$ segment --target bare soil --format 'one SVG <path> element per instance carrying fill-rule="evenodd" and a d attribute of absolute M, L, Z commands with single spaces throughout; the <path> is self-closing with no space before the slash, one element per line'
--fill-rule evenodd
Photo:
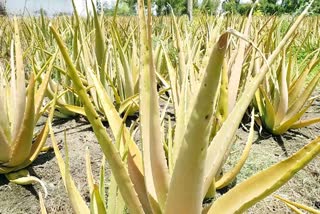
<path fill-rule="evenodd" d="M 233 185 L 242 181 L 255 173 L 272 165 L 286 158 L 320 135 L 320 124 L 304 128 L 290 131 L 280 137 L 274 137 L 265 132 L 261 132 L 257 129 L 255 133 L 255 142 L 253 146 L 248 159 Z M 102 153 L 90 125 L 83 119 L 79 118 L 65 121 L 62 120 L 54 122 L 55 135 L 61 147 L 61 151 L 64 155 L 64 131 L 66 131 L 68 145 L 70 157 L 71 172 L 78 188 L 87 202 L 89 197 L 85 169 L 85 150 L 87 146 L 90 149 L 94 173 L 97 177 L 102 157 Z M 45 182 L 48 189 L 49 194 L 45 201 L 48 213 L 73 213 L 70 205 L 67 196 L 53 151 L 49 151 L 40 155 L 36 161 L 28 168 L 31 174 L 36 176 Z M 299 172 L 285 185 L 276 192 L 280 196 L 315 208 L 320 209 L 320 156 L 317 156 L 309 165 Z M 15 184 L 8 183 L 4 176 L 0 174 L 0 214 L 34 214 L 40 212 L 37 191 L 42 191 L 39 185 L 20 186 Z M 290 209 L 271 195 L 248 210 L 248 213 L 255 213 L 266 214 L 275 213 L 279 214 L 292 213 Z M 245 127 L 249 124 L 244 124 L 239 129 L 237 135 L 238 139 L 232 150 L 231 155 L 226 164 L 226 169 L 230 168 L 237 160 L 245 144 L 248 134 Z M 304 117 L 315 117 L 320 115 L 319 108 L 320 100 L 317 100 Z M 51 141 L 49 138 L 46 143 L 50 145 Z M 39 128 L 44 124 L 39 124 Z"/>

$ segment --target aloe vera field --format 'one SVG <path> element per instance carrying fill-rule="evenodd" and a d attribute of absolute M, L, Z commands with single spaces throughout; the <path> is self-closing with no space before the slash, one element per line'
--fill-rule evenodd
<path fill-rule="evenodd" d="M 147 213 L 184 214 L 211 213 L 215 214 L 254 213 L 320 213 L 320 89 L 318 84 L 320 77 L 320 17 L 312 12 L 317 2 L 309 1 L 294 14 L 278 15 L 261 15 L 258 3 L 252 4 L 246 14 L 226 13 L 212 15 L 197 13 L 193 16 L 177 15 L 173 10 L 165 16 L 152 16 L 152 2 L 140 0 L 136 2 L 136 15 L 127 16 L 117 15 L 117 7 L 112 15 L 97 12 L 95 2 L 91 0 L 92 14 L 85 17 L 79 14 L 74 0 L 72 0 L 74 11 L 72 15 L 48 16 L 43 12 L 38 16 L 0 16 L 0 214 L 59 213 L 89 213 L 98 214 Z"/>

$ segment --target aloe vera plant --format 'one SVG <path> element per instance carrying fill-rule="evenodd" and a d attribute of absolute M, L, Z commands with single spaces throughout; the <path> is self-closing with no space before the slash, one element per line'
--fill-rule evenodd
<path fill-rule="evenodd" d="M 299 128 L 314 124 L 315 123 L 320 122 L 320 118 L 315 118 L 303 120 L 299 120 L 312 104 L 316 97 L 310 98 L 318 83 L 320 76 L 320 71 L 315 71 L 316 75 L 312 78 L 308 84 L 307 78 L 309 75 L 316 67 L 320 60 L 318 59 L 319 51 L 316 51 L 311 59 L 307 59 L 306 64 L 302 71 L 296 71 L 297 67 L 294 63 L 295 61 L 292 57 L 292 55 L 289 56 L 289 62 L 286 61 L 287 56 L 286 52 L 283 52 L 281 61 L 280 61 L 276 71 L 270 75 L 260 87 L 255 96 L 256 103 L 260 113 L 260 124 L 268 131 L 273 134 L 278 135 L 285 133 L 289 129 Z"/>
<path fill-rule="evenodd" d="M 113 144 L 110 137 L 103 126 L 82 81 L 77 74 L 76 66 L 72 61 L 64 44 L 54 27 L 50 26 L 52 32 L 66 63 L 70 68 L 68 73 L 74 84 L 75 91 L 83 102 L 86 115 L 92 126 L 104 154 L 111 168 L 116 189 L 111 195 L 110 203 L 103 202 L 104 194 L 103 188 L 99 188 L 88 173 L 91 198 L 91 206 L 89 210 L 76 188 L 68 169 L 69 164 L 68 160 L 64 163 L 53 140 L 61 173 L 74 210 L 78 213 L 105 213 L 106 209 L 112 213 L 121 213 L 125 204 L 130 213 L 229 213 L 242 212 L 280 187 L 320 152 L 320 139 L 316 139 L 292 156 L 285 160 L 249 178 L 210 204 L 206 209 L 202 209 L 202 200 L 215 179 L 233 142 L 234 135 L 249 104 L 269 68 L 292 35 L 306 13 L 308 8 L 303 13 L 290 28 L 282 40 L 269 57 L 259 73 L 250 80 L 232 110 L 211 142 L 209 141 L 211 122 L 214 111 L 212 104 L 219 90 L 223 64 L 228 42 L 228 33 L 221 34 L 216 43 L 212 42 L 211 53 L 208 57 L 208 64 L 201 70 L 203 74 L 198 87 L 187 109 L 183 108 L 187 94 L 186 84 L 182 85 L 181 95 L 179 99 L 179 108 L 177 116 L 176 135 L 173 142 L 168 136 L 167 157 L 163 147 L 159 109 L 159 104 L 156 85 L 156 73 L 154 63 L 151 32 L 152 27 L 150 1 L 148 1 L 148 17 L 144 15 L 144 1 L 138 1 L 140 41 L 140 82 L 140 128 L 143 147 L 143 154 L 138 150 L 128 131 L 99 79 L 98 74 L 91 71 L 87 73 L 93 81 L 95 89 L 117 142 Z M 236 166 L 234 172 L 227 174 L 221 179 L 229 180 L 237 174 L 239 166 Z M 117 212 L 116 200 L 120 208 Z M 52 139 L 55 137 L 51 131 Z M 118 196 L 119 202 L 114 198 Z M 186 81 L 185 77 L 182 82 Z"/>
<path fill-rule="evenodd" d="M 43 66 L 42 73 L 45 69 L 49 69 L 44 75 L 43 82 L 37 86 L 35 81 L 39 76 L 32 73 L 26 89 L 25 82 L 25 74 L 22 55 L 23 55 L 21 47 L 18 24 L 15 18 L 14 23 L 15 34 L 14 32 L 14 40 L 11 44 L 10 70 L 6 70 L 2 64 L 0 66 L 0 110 L 2 113 L 0 120 L 0 173 L 5 175 L 10 181 L 19 184 L 30 184 L 36 182 L 43 184 L 38 178 L 29 175 L 28 171 L 24 169 L 34 161 L 40 153 L 43 146 L 46 141 L 49 130 L 46 124 L 33 142 L 34 128 L 42 112 L 42 102 L 51 73 L 53 58 L 49 58 L 47 63 Z"/>

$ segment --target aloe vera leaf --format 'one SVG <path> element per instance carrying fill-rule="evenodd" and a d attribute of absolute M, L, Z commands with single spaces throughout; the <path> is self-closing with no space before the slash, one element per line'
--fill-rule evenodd
<path fill-rule="evenodd" d="M 166 65 L 169 77 L 170 84 L 171 90 L 171 96 L 173 101 L 175 113 L 177 114 L 178 110 L 179 102 L 179 96 L 177 82 L 177 75 L 176 71 L 173 66 L 168 55 L 167 51 L 165 50 L 162 52 L 164 53 L 165 65 Z M 162 47 L 164 50 L 164 47 L 162 43 Z"/>
<path fill-rule="evenodd" d="M 68 165 L 69 160 L 68 153 L 68 149 L 66 145 L 66 164 L 64 161 L 59 150 L 56 139 L 55 139 L 51 123 L 49 123 L 49 130 L 55 154 L 56 155 L 57 161 L 64 184 L 68 194 L 69 200 L 70 198 L 71 205 L 73 209 L 76 213 L 83 213 L 89 214 L 90 212 L 85 202 L 81 196 L 79 191 L 78 191 L 69 171 L 69 163 Z"/>
<path fill-rule="evenodd" d="M 81 80 L 78 75 L 78 73 L 70 58 L 64 45 L 60 37 L 54 28 L 50 26 L 52 32 L 66 63 L 69 67 L 69 74 L 73 81 L 74 87 L 83 103 L 87 117 L 91 124 L 96 135 L 101 148 L 107 159 L 110 165 L 112 171 L 118 184 L 122 184 L 119 187 L 121 194 L 126 196 L 124 198 L 129 209 L 133 213 L 143 213 L 143 211 L 140 203 L 128 174 L 123 162 L 122 162 L 121 158 L 106 131 L 95 109 L 88 96 L 85 88 Z"/>
<path fill-rule="evenodd" d="M 160 123 L 159 103 L 156 82 L 156 74 L 155 70 L 152 50 L 151 27 L 151 18 L 149 13 L 146 21 L 144 13 L 144 2 L 141 0 L 138 3 L 139 29 L 141 33 L 140 36 L 140 52 L 141 56 L 140 67 L 140 89 L 139 87 L 140 95 L 140 122 L 141 138 L 143 145 L 144 172 L 146 185 L 148 192 L 151 193 L 155 190 L 157 199 L 162 210 L 164 208 L 167 196 L 169 185 L 169 173 L 161 140 Z M 152 6 L 149 3 L 148 8 Z"/>
<path fill-rule="evenodd" d="M 22 163 L 15 167 L 9 167 L 5 169 L 4 169 L 7 173 L 9 172 L 18 170 L 23 169 L 28 166 L 37 158 L 43 147 L 46 142 L 49 132 L 49 121 L 53 121 L 52 120 L 54 113 L 54 107 L 56 103 L 56 102 L 55 98 L 51 104 L 51 108 L 49 114 L 48 119 L 45 125 L 38 135 L 35 140 L 32 144 L 31 150 L 27 159 Z M 0 169 L 0 174 L 1 172 L 1 167 Z"/>
<path fill-rule="evenodd" d="M 275 123 L 278 124 L 280 123 L 285 116 L 287 112 L 288 108 L 289 97 L 288 96 L 288 91 L 287 78 L 286 80 L 288 69 L 285 62 L 286 54 L 284 49 L 283 53 L 283 56 L 281 68 L 281 72 L 279 76 L 280 78 L 278 79 L 279 89 L 279 105 L 278 103 L 275 119 Z"/>
<path fill-rule="evenodd" d="M 30 176 L 30 175 L 29 171 L 25 169 L 22 169 L 17 171 L 5 174 L 5 177 L 11 182 L 20 185 L 25 185 L 36 184 L 36 183 L 40 184 L 43 189 L 44 193 L 46 198 L 48 194 L 47 189 L 43 181 L 42 181 L 38 178 L 34 176 Z"/>
<path fill-rule="evenodd" d="M 0 113 L 1 111 L 3 115 L 0 118 L 0 129 L 2 130 L 3 138 L 5 138 L 7 139 L 2 141 L 4 142 L 5 141 L 9 144 L 11 141 L 11 129 L 9 121 L 9 110 L 7 104 L 8 101 L 6 91 L 5 89 L 8 89 L 8 86 L 5 87 L 6 83 L 5 77 L 3 76 L 4 72 L 1 68 L 1 64 L 0 66 L 0 88 L 3 90 L 0 90 Z"/>
<path fill-rule="evenodd" d="M 12 73 L 11 77 L 13 81 L 11 83 L 15 93 L 11 94 L 11 98 L 14 102 L 12 106 L 14 115 L 14 118 L 12 128 L 13 138 L 16 138 L 19 133 L 21 127 L 25 112 L 26 100 L 25 76 L 23 62 L 22 54 L 23 56 L 20 39 L 18 23 L 16 17 L 14 20 L 14 38 L 15 56 L 16 74 L 15 73 L 14 67 L 10 69 L 12 69 Z M 15 78 L 12 78 L 16 75 L 16 81 L 14 80 Z M 13 56 L 11 56 L 12 58 L 13 60 Z"/>
<path fill-rule="evenodd" d="M 243 93 L 236 104 L 233 110 L 222 126 L 220 130 L 210 144 L 208 150 L 206 164 L 205 177 L 204 192 L 206 192 L 211 184 L 222 164 L 224 159 L 225 154 L 228 149 L 233 141 L 234 134 L 238 128 L 243 116 L 254 95 L 257 88 L 264 78 L 266 73 L 269 69 L 269 65 L 273 63 L 278 55 L 285 46 L 287 41 L 288 41 L 299 25 L 311 6 L 311 4 L 309 4 L 299 17 L 298 17 L 274 51 L 270 56 L 267 61 L 260 70 L 260 71 L 248 84 Z"/>
<path fill-rule="evenodd" d="M 95 31 L 96 29 L 95 36 L 95 52 L 98 65 L 99 69 L 99 73 L 100 79 L 103 85 L 106 86 L 105 71 L 105 53 L 106 47 L 103 33 L 97 12 L 93 0 L 91 0 L 92 5 L 93 9 L 94 19 Z"/>
<path fill-rule="evenodd" d="M 99 181 L 100 179 L 99 186 L 99 190 L 101 197 L 101 198 L 105 198 L 106 193 L 105 190 L 105 165 L 106 159 L 105 161 L 105 157 L 104 154 L 101 162 L 100 172 Z M 106 206 L 106 201 L 104 200 L 103 200 L 105 208 Z"/>
<path fill-rule="evenodd" d="M 184 80 L 183 81 L 180 91 L 179 100 L 179 105 L 177 106 L 176 117 L 177 118 L 175 130 L 173 149 L 172 160 L 173 158 L 173 166 L 174 166 L 178 156 L 183 140 L 184 133 L 186 129 L 188 119 L 190 115 L 190 100 L 187 98 L 190 97 L 190 91 L 188 81 L 188 76 L 186 75 Z"/>
<path fill-rule="evenodd" d="M 90 209 L 90 213 L 93 214 L 106 214 L 107 212 L 104 205 L 104 198 L 101 198 L 100 191 L 99 193 L 99 188 L 98 186 L 94 184 L 93 189 L 91 194 Z"/>
<path fill-rule="evenodd" d="M 181 37 L 179 28 L 177 22 L 177 20 L 172 11 L 173 22 L 174 32 L 176 37 L 175 39 L 178 52 L 179 65 L 178 76 L 178 82 L 179 80 L 178 89 L 179 91 L 183 89 L 181 89 L 184 79 L 186 74 L 187 75 L 188 74 L 186 64 L 186 58 L 184 52 L 184 46 L 183 41 Z"/>
<path fill-rule="evenodd" d="M 220 90 L 220 94 L 216 98 L 214 102 L 213 106 L 217 106 L 215 111 L 215 115 L 213 120 L 213 124 L 210 138 L 211 140 L 220 128 L 225 119 L 227 118 L 228 114 L 228 71 L 227 67 L 226 62 L 224 62 L 221 80 Z"/>
<path fill-rule="evenodd" d="M 238 45 L 237 54 L 234 62 L 230 68 L 231 73 L 228 84 L 228 112 L 231 112 L 236 102 L 237 96 L 239 92 L 239 87 L 241 75 L 242 70 L 245 57 L 245 52 L 247 44 L 248 43 L 244 40 L 240 39 L 240 41 Z M 252 20 L 253 8 L 252 8 L 248 17 L 248 19 L 245 25 L 243 36 L 248 37 L 250 33 L 250 31 Z"/>
<path fill-rule="evenodd" d="M 228 34 L 224 33 L 220 38 L 213 50 L 198 93 L 194 101 L 189 118 L 187 122 L 187 126 L 176 162 L 171 180 L 165 212 L 168 213 L 200 213 L 202 205 L 202 198 L 205 158 L 209 140 L 211 124 L 210 122 L 213 114 L 213 103 L 216 95 L 219 91 L 220 80 L 222 71 L 222 67 L 226 50 L 228 41 Z M 188 191 L 184 191 L 187 185 Z M 184 182 L 180 182 L 182 178 Z M 189 174 L 191 170 L 193 173 Z"/>
<path fill-rule="evenodd" d="M 105 198 L 104 195 L 101 195 L 100 192 L 99 186 L 95 184 L 92 172 L 90 153 L 88 147 L 86 150 L 86 166 L 87 178 L 91 196 L 90 207 L 90 213 L 94 213 L 101 214 L 107 213 L 106 211 L 104 199 Z"/>
<path fill-rule="evenodd" d="M 318 57 L 320 52 L 318 52 L 310 61 L 302 72 L 295 80 L 290 86 L 289 91 L 289 107 L 290 107 L 298 100 L 300 96 L 303 91 L 304 86 L 308 75 L 313 69 L 320 61 L 320 60 Z"/>
<path fill-rule="evenodd" d="M 8 140 L 7 142 L 7 137 L 5 135 L 3 129 L 2 131 L 2 127 L 0 127 L 0 146 L 1 150 L 0 155 L 0 166 L 3 163 L 7 162 L 9 160 L 10 156 L 10 146 Z"/>
<path fill-rule="evenodd" d="M 248 139 L 245 147 L 239 160 L 232 170 L 231 170 L 225 174 L 218 180 L 215 182 L 216 189 L 220 189 L 226 186 L 235 179 L 235 178 L 239 173 L 246 161 L 249 155 L 250 150 L 253 142 L 254 132 L 254 111 L 252 111 L 251 122 L 251 124 Z"/>
<path fill-rule="evenodd" d="M 77 106 L 73 105 L 64 104 L 57 106 L 59 107 L 66 110 L 71 112 L 74 113 L 81 115 L 86 116 L 86 114 L 84 108 L 84 107 Z"/>
<path fill-rule="evenodd" d="M 56 54 L 47 61 L 51 62 L 49 63 L 48 70 L 43 79 L 41 84 L 40 84 L 39 88 L 35 93 L 35 114 L 36 118 L 35 119 L 35 124 L 41 115 L 39 113 L 42 106 L 42 104 L 46 91 L 49 81 L 51 77 L 51 72 L 53 67 L 53 63 L 55 59 Z"/>
<path fill-rule="evenodd" d="M 310 207 L 306 206 L 302 204 L 297 203 L 281 197 L 277 195 L 273 196 L 286 204 L 286 205 L 290 205 L 294 207 L 302 209 L 310 213 L 316 214 L 320 214 L 320 210 L 317 210 Z M 290 208 L 292 208 L 291 206 Z"/>
<path fill-rule="evenodd" d="M 94 184 L 95 184 L 92 172 L 91 159 L 89 148 L 87 146 L 86 151 L 85 159 L 86 167 L 87 183 L 88 183 L 89 189 L 90 194 L 92 194 L 92 193 L 94 189 Z"/>
<path fill-rule="evenodd" d="M 320 122 L 320 118 L 318 117 L 316 118 L 308 119 L 296 122 L 297 123 L 292 124 L 290 128 L 293 129 L 295 129 L 309 126 L 313 124 L 318 123 Z"/>
<path fill-rule="evenodd" d="M 151 194 L 149 194 L 146 188 L 144 175 L 142 170 L 139 168 L 137 166 L 134 162 L 134 160 L 135 156 L 131 154 L 130 149 L 127 157 L 128 165 L 128 169 L 130 177 L 131 178 L 133 183 L 134 183 L 134 187 L 137 193 L 144 210 L 145 213 L 161 213 L 161 211 L 160 207 L 158 203 L 153 197 Z"/>
<path fill-rule="evenodd" d="M 39 190 L 38 194 L 40 206 L 40 210 L 41 214 L 47 214 L 47 210 L 46 209 L 44 200 L 41 192 Z"/>
<path fill-rule="evenodd" d="M 137 146 L 130 136 L 130 134 L 127 128 L 123 126 L 124 138 L 126 139 L 126 143 L 129 145 L 128 168 L 129 174 L 139 198 L 146 213 L 150 213 L 151 208 L 149 204 L 147 191 L 146 191 L 144 183 L 145 183 L 144 179 L 144 175 L 142 161 L 142 155 Z M 103 87 L 101 83 L 97 79 L 91 71 L 87 74 L 91 75 L 92 79 L 97 91 L 97 93 L 100 98 L 101 104 L 103 109 L 111 128 L 115 136 L 119 132 L 122 122 L 121 118 L 119 117 L 117 112 L 110 99 Z M 148 196 L 151 197 L 153 196 Z"/>
<path fill-rule="evenodd" d="M 116 204 L 117 193 L 117 186 L 116 182 L 114 178 L 115 177 L 111 175 L 110 180 L 108 195 L 107 212 L 108 213 L 115 213 L 116 211 L 117 202 Z"/>
<path fill-rule="evenodd" d="M 246 180 L 236 186 L 228 192 L 216 200 L 211 206 L 208 213 L 213 213 L 217 214 L 222 213 L 241 213 L 279 188 L 295 175 L 295 173 L 301 169 L 320 153 L 320 138 L 317 138 L 287 159 L 268 168 L 252 176 Z"/>
<path fill-rule="evenodd" d="M 310 103 L 294 115 L 291 116 L 293 117 L 286 119 L 288 120 L 283 120 L 278 126 L 274 128 L 273 133 L 274 134 L 278 135 L 282 134 L 287 131 L 287 130 L 291 128 L 291 126 L 297 122 L 303 115 L 308 109 L 312 104 L 312 102 L 310 102 Z"/>
<path fill-rule="evenodd" d="M 114 26 L 113 29 L 112 27 L 114 33 L 112 34 L 114 38 L 116 44 L 115 44 L 118 50 L 118 53 L 120 57 L 120 62 L 122 63 L 123 67 L 124 83 L 123 83 L 125 91 L 125 98 L 130 97 L 134 95 L 134 85 L 131 72 L 129 65 L 129 62 L 119 41 L 116 36 L 114 36 L 116 30 Z"/>
<path fill-rule="evenodd" d="M 319 81 L 320 77 L 320 72 L 318 72 L 318 73 L 311 81 L 308 85 L 303 92 L 294 103 L 293 102 L 290 108 L 289 108 L 285 117 L 284 120 L 287 120 L 297 113 L 302 108 L 309 98 L 316 87 Z"/>
<path fill-rule="evenodd" d="M 127 98 L 125 100 L 121 102 L 119 109 L 119 114 L 122 114 L 124 112 L 131 106 L 132 111 L 135 112 L 139 109 L 139 104 L 138 106 L 139 100 L 139 94 L 137 94 Z"/>
<path fill-rule="evenodd" d="M 261 118 L 264 125 L 267 130 L 272 131 L 277 125 L 275 121 L 276 121 L 276 115 L 275 110 L 271 102 L 271 101 L 268 96 L 264 89 L 261 87 L 260 86 L 260 91 L 264 101 L 263 108 L 262 106 L 264 114 L 261 115 Z"/>
<path fill-rule="evenodd" d="M 32 147 L 33 131 L 34 126 L 35 108 L 34 103 L 35 105 L 34 98 L 34 90 L 35 84 L 33 75 L 32 74 L 29 83 L 29 88 L 27 96 L 27 102 L 25 110 L 21 124 L 20 129 L 19 129 L 12 145 L 11 150 L 10 158 L 6 166 L 11 167 L 13 167 L 23 163 L 28 157 L 30 153 Z"/>

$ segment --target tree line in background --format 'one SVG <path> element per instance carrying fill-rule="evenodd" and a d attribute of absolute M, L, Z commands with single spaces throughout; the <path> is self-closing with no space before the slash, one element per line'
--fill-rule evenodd
<path fill-rule="evenodd" d="M 153 8 L 157 15 L 169 15 L 173 9 L 174 14 L 177 15 L 188 14 L 188 6 L 193 12 L 194 13 L 198 13 L 203 12 L 214 15 L 220 3 L 220 0 L 204 0 L 200 3 L 196 0 L 153 0 L 154 7 Z M 119 15 L 132 15 L 136 13 L 136 4 L 137 0 L 124 0 L 119 2 L 117 13 Z M 115 8 L 107 8 L 102 6 L 101 8 L 104 8 L 104 12 L 109 15 L 113 14 Z"/>
<path fill-rule="evenodd" d="M 154 9 L 157 15 L 169 15 L 172 7 L 174 14 L 178 15 L 187 14 L 190 16 L 193 14 L 204 13 L 211 15 L 215 15 L 218 9 L 220 4 L 220 0 L 204 0 L 200 3 L 196 0 L 154 0 L 153 2 L 155 6 Z M 284 0 L 280 1 L 276 0 L 260 0 L 258 4 L 256 9 L 257 13 L 264 15 L 272 15 L 289 14 L 293 14 L 300 11 L 308 2 L 304 0 Z M 250 3 L 241 4 L 239 0 L 225 0 L 222 4 L 222 11 L 231 12 L 229 13 L 245 15 L 249 12 L 252 7 L 254 0 Z M 135 14 L 136 8 L 136 0 L 124 0 L 119 3 L 117 11 L 119 15 L 131 15 Z M 313 5 L 312 13 L 316 14 L 320 14 L 320 0 L 316 0 Z M 109 14 L 113 13 L 114 9 L 104 9 L 105 13 Z"/>
<path fill-rule="evenodd" d="M 260 0 L 257 6 L 257 10 L 255 11 L 261 12 L 259 13 L 267 15 L 282 14 L 293 14 L 297 12 L 298 12 L 304 8 L 309 1 L 301 0 L 284 0 L 280 1 L 276 0 Z M 232 13 L 237 13 L 243 15 L 244 15 L 248 14 L 251 8 L 253 3 L 248 3 L 242 4 L 241 5 L 240 0 L 226 0 L 223 4 L 223 9 L 224 11 L 228 11 Z M 311 12 L 315 14 L 320 14 L 320 1 L 318 0 L 314 1 Z"/>

